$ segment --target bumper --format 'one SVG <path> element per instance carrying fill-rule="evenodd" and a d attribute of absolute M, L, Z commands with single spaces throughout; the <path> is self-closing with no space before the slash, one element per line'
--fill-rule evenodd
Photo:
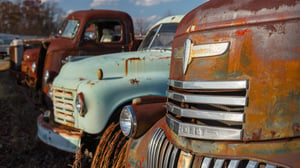
<path fill-rule="evenodd" d="M 131 166 L 154 167 L 159 167 L 159 165 L 173 165 L 170 167 L 189 167 L 196 166 L 201 167 L 203 164 L 211 166 L 222 165 L 232 165 L 228 168 L 235 167 L 234 165 L 238 165 L 242 167 L 246 165 L 251 166 L 262 166 L 278 168 L 279 167 L 300 167 L 300 162 L 299 158 L 300 154 L 300 138 L 285 140 L 244 143 L 220 141 L 219 142 L 213 141 L 205 141 L 182 138 L 178 136 L 169 129 L 164 118 L 163 118 L 153 126 L 148 132 L 138 139 L 130 139 L 129 148 L 127 152 L 128 154 L 126 164 Z"/>
<path fill-rule="evenodd" d="M 38 132 L 37 134 L 40 140 L 49 145 L 64 151 L 75 153 L 76 151 L 80 149 L 81 142 L 81 138 L 83 134 L 83 132 L 79 130 L 69 129 L 71 128 L 61 126 L 53 123 L 52 122 L 48 122 L 43 119 L 43 114 L 42 114 L 38 117 L 37 124 Z"/>

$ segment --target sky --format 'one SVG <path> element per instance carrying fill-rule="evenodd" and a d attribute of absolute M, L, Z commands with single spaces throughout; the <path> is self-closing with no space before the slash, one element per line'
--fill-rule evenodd
<path fill-rule="evenodd" d="M 164 17 L 170 15 L 183 15 L 205 2 L 206 0 L 41 0 L 45 2 L 48 1 L 53 1 L 57 2 L 59 7 L 63 9 L 67 14 L 74 11 L 78 10 L 95 9 L 102 9 L 119 10 L 127 12 L 133 19 L 138 18 L 142 18 L 146 20 L 151 23 L 155 22 Z"/>

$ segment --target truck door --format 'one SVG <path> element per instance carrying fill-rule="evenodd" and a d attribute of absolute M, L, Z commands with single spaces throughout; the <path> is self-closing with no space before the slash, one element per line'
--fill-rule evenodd
<path fill-rule="evenodd" d="M 125 51 L 127 50 L 128 46 L 125 42 L 124 36 L 123 33 L 127 30 L 124 30 L 125 26 L 122 25 L 120 21 L 116 20 L 97 20 L 86 24 L 85 28 L 86 27 L 81 39 L 79 46 L 79 55 L 100 55 L 110 53 L 114 53 L 118 52 Z"/>

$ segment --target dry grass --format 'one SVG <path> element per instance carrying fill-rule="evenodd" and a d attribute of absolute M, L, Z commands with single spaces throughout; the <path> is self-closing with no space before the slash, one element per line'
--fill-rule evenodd
<path fill-rule="evenodd" d="M 16 86 L 14 80 L 5 69 L 8 69 L 9 65 L 8 61 L 0 60 L 0 131 L 0 168 L 12 167 L 25 168 L 29 167 L 32 168 L 53 168 L 70 167 L 69 165 L 73 163 L 74 155 L 69 153 L 63 152 L 48 146 L 39 141 L 36 135 L 37 128 L 36 127 L 36 120 L 40 112 L 27 102 L 24 96 Z"/>

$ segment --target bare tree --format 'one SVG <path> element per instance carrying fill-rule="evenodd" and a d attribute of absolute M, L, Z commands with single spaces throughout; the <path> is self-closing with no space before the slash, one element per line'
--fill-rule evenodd
<path fill-rule="evenodd" d="M 0 0 L 0 32 L 3 33 L 18 34 L 25 35 L 29 35 L 48 36 L 52 32 L 56 31 L 58 25 L 56 22 L 59 16 L 63 15 L 63 11 L 57 7 L 57 3 L 51 2 L 42 3 L 41 0 L 18 0 L 14 1 L 4 0 Z"/>
<path fill-rule="evenodd" d="M 145 35 L 148 29 L 149 29 L 150 23 L 147 19 L 143 18 L 135 18 L 134 20 L 135 30 L 137 34 L 141 35 Z"/>

